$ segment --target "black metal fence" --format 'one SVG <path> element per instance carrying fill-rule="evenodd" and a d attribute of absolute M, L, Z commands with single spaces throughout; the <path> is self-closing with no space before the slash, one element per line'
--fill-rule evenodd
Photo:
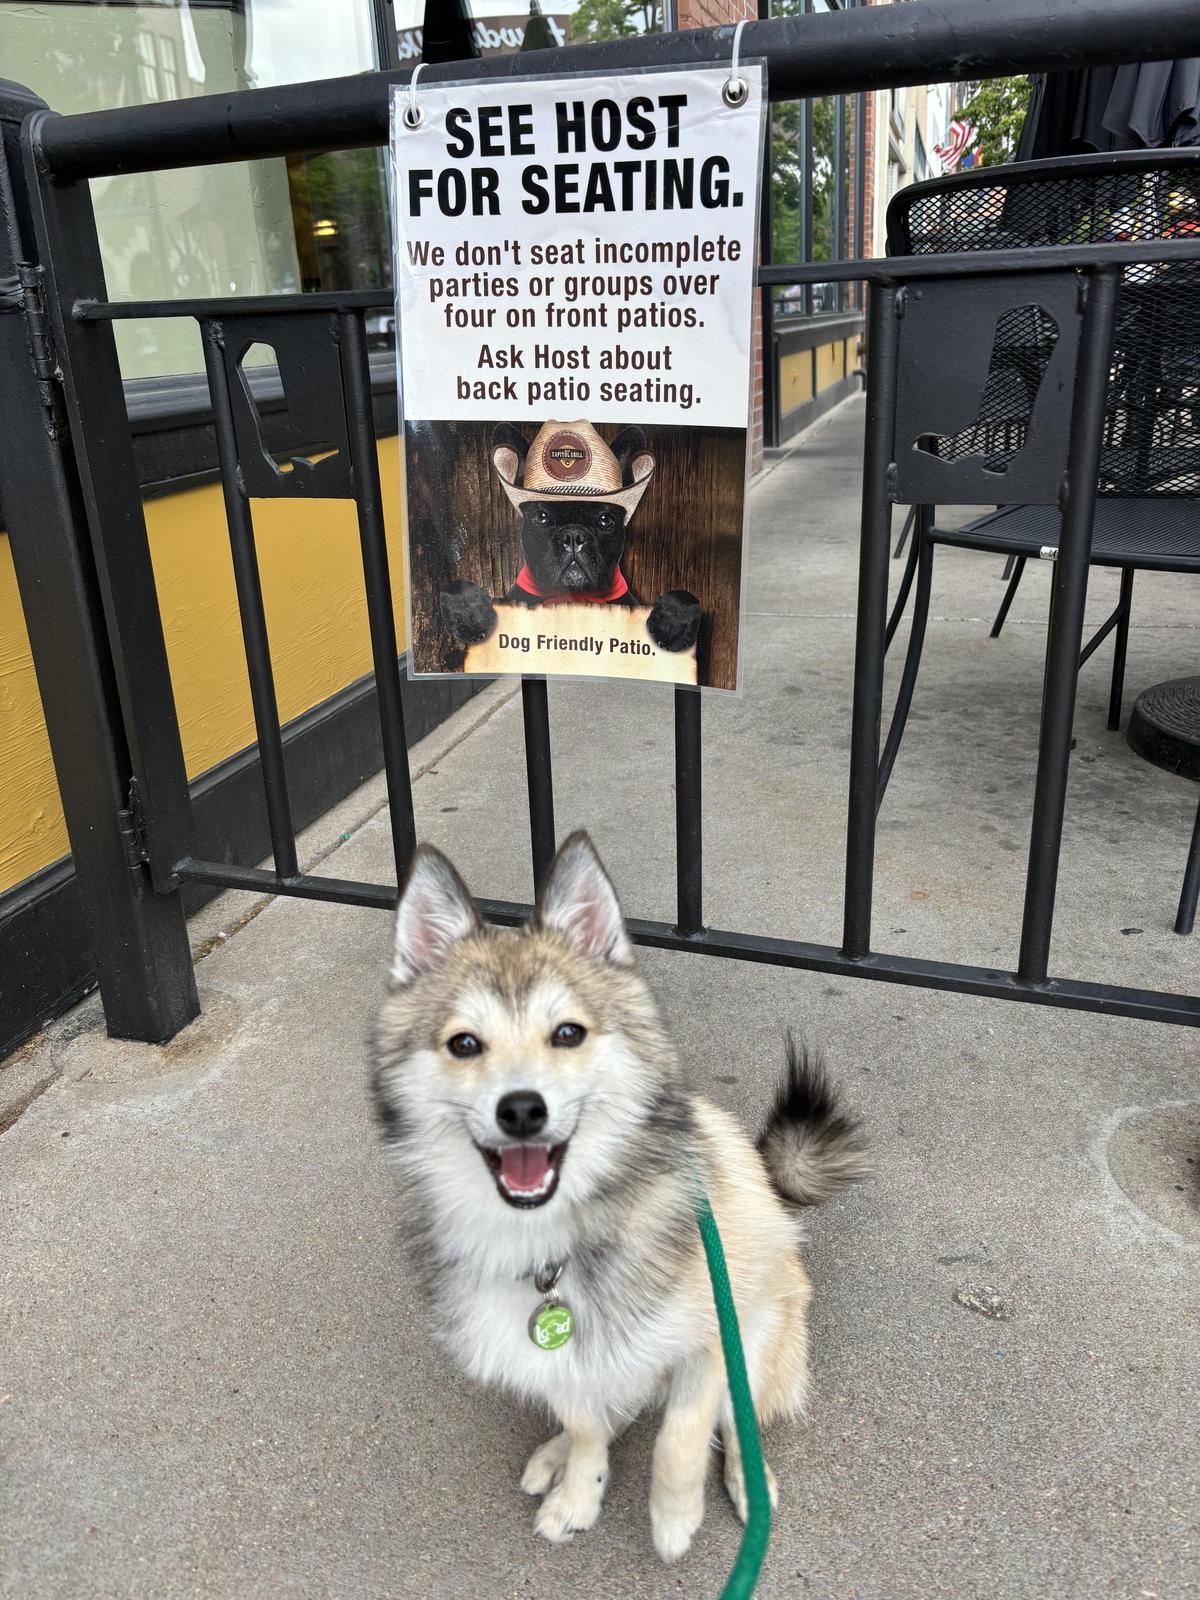
<path fill-rule="evenodd" d="M 408 81 L 400 72 L 60 118 L 15 85 L 0 94 L 0 415 L 5 512 L 110 1032 L 166 1040 L 199 1010 L 179 890 L 190 882 L 387 909 L 397 887 L 305 875 L 299 868 L 254 540 L 251 497 L 315 494 L 353 499 L 357 505 L 397 873 L 403 875 L 415 838 L 363 316 L 382 296 L 354 293 L 129 304 L 108 301 L 87 180 L 97 176 L 385 143 L 390 84 Z M 1049 976 L 1049 954 L 1107 377 L 1120 272 L 1131 263 L 1200 256 L 1195 240 L 1012 251 L 761 269 L 763 286 L 859 277 L 870 282 L 868 395 L 842 945 L 838 947 L 705 928 L 702 914 L 701 696 L 680 688 L 674 701 L 678 896 L 675 923 L 633 919 L 630 932 L 644 945 L 1177 1023 L 1200 1024 L 1200 998 Z M 905 304 L 966 278 L 986 279 L 1000 295 L 1053 296 L 1074 357 L 1074 404 L 1068 429 L 1029 452 L 1038 472 L 1062 482 L 1062 535 L 1055 573 L 1021 943 L 1014 972 L 879 953 L 871 934 L 891 505 L 929 499 L 914 480 L 923 465 L 896 442 L 913 435 L 914 386 L 901 384 Z M 272 871 L 199 858 L 113 331 L 118 318 L 192 316 L 202 335 L 274 855 Z M 773 100 L 1120 60 L 1158 59 L 1195 52 L 1196 0 L 926 1 L 759 23 L 746 30 L 744 56 L 765 58 Z M 555 51 L 548 72 L 727 60 L 732 29 L 715 29 Z M 279 464 L 266 447 L 240 360 L 259 341 L 275 348 L 292 413 L 325 448 Z M 555 848 L 550 726 L 545 681 L 522 683 L 534 881 L 540 882 Z M 541 64 L 538 55 L 427 68 L 425 78 L 503 76 Z M 528 905 L 483 902 L 492 921 L 514 924 L 528 916 Z"/>

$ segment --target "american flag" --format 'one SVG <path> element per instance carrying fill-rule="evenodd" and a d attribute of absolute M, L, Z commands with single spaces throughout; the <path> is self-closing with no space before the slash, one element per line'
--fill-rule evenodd
<path fill-rule="evenodd" d="M 962 119 L 955 119 L 950 125 L 947 143 L 934 146 L 934 153 L 939 159 L 945 173 L 952 173 L 957 169 L 964 155 L 975 136 L 976 130 L 972 124 Z"/>

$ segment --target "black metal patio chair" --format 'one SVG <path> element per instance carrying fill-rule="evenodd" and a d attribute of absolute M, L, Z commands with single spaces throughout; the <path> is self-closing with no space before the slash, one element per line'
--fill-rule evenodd
<path fill-rule="evenodd" d="M 1118 604 L 1080 653 L 1081 666 L 1111 633 L 1115 633 L 1108 727 L 1119 728 L 1134 576 L 1138 569 L 1200 574 L 1200 260 L 1127 267 L 1121 279 L 1090 562 L 1122 571 Z M 978 170 L 915 185 L 897 194 L 888 207 L 888 254 L 928 255 L 1200 235 L 1200 149 L 1089 156 Z M 995 485 L 995 510 L 957 529 L 938 527 L 935 506 L 914 506 L 912 545 L 885 636 L 890 646 L 912 593 L 912 620 L 900 686 L 880 766 L 878 797 L 882 802 L 911 706 L 928 623 L 935 547 L 942 544 L 1004 555 L 1009 582 L 990 633 L 998 638 L 1029 559 L 1056 559 L 1060 519 L 1056 506 L 1005 501 L 1005 472 L 1030 439 L 1029 424 L 1058 336 L 1055 322 L 1031 293 L 1031 302 L 1000 313 L 976 411 L 957 431 L 924 438 L 920 447 L 949 462 L 976 456 Z M 1073 395 L 1064 384 L 1051 402 L 1069 410 Z M 991 318 L 984 285 L 979 317 Z M 1043 426 L 1049 397 L 1042 397 Z"/>

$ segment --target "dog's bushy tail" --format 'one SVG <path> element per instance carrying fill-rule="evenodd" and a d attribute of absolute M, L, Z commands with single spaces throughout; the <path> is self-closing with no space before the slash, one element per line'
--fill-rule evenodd
<path fill-rule="evenodd" d="M 790 1032 L 787 1036 L 787 1072 L 757 1146 L 775 1186 L 785 1199 L 797 1205 L 817 1205 L 828 1199 L 844 1185 L 869 1178 L 873 1170 L 860 1120 L 839 1108 L 838 1097 L 821 1061 L 796 1044 Z"/>

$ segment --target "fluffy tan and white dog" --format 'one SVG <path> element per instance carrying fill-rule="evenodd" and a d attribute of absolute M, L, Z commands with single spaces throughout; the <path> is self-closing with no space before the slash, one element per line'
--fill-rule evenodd
<path fill-rule="evenodd" d="M 547 1539 L 560 1542 L 597 1521 L 607 1480 L 609 1444 L 627 1422 L 656 1401 L 666 1407 L 654 1451 L 650 1509 L 654 1546 L 666 1562 L 683 1556 L 701 1523 L 710 1441 L 721 1430 L 727 1490 L 744 1517 L 745 1494 L 711 1291 L 696 1223 L 697 1178 L 710 1196 L 728 1260 L 757 1412 L 763 1425 L 799 1412 L 806 1390 L 809 1280 L 798 1255 L 802 1229 L 784 1202 L 814 1204 L 868 1171 L 858 1124 L 840 1112 L 821 1069 L 789 1047 L 789 1071 L 756 1152 L 734 1118 L 690 1091 L 651 994 L 638 974 L 614 890 L 586 834 L 575 834 L 560 849 L 529 927 L 503 931 L 483 925 L 453 865 L 430 846 L 418 850 L 398 905 L 391 984 L 373 1033 L 374 1091 L 379 1116 L 404 1189 L 404 1234 L 444 1343 L 470 1376 L 550 1409 L 562 1430 L 535 1451 L 521 1479 L 524 1490 L 543 1497 L 535 1527 Z"/>

